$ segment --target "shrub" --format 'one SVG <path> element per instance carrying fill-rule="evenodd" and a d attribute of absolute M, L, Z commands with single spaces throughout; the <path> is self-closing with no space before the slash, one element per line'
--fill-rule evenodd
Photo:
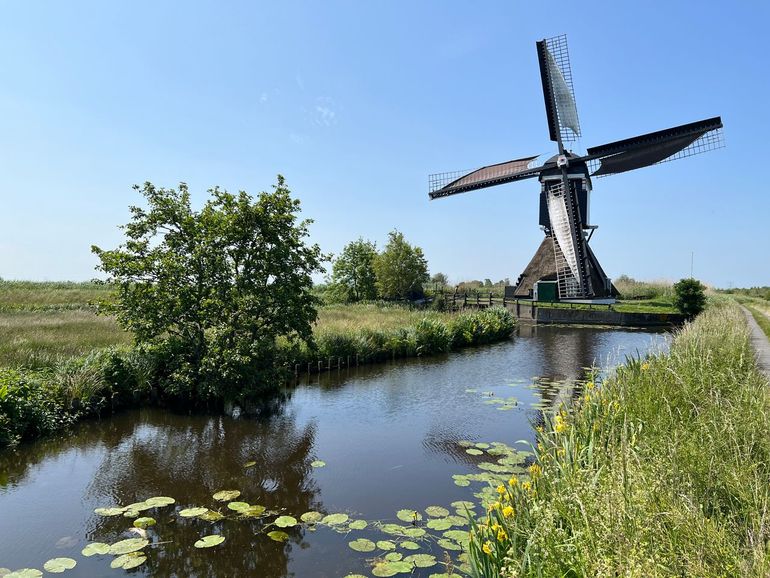
<path fill-rule="evenodd" d="M 426 317 L 420 320 L 415 327 L 415 332 L 416 352 L 418 356 L 449 352 L 451 344 L 451 340 L 449 332 L 445 324 L 440 321 L 432 319 Z"/>
<path fill-rule="evenodd" d="M 689 317 L 693 317 L 703 311 L 706 303 L 705 288 L 698 280 L 691 278 L 683 279 L 674 284 L 674 295 L 673 304 L 680 312 Z"/>

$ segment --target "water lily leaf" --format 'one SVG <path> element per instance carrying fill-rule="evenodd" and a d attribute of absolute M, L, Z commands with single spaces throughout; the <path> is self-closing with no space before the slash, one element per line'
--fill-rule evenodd
<path fill-rule="evenodd" d="M 453 480 L 455 485 L 462 487 L 466 487 L 470 485 L 470 482 L 467 476 L 468 475 L 453 475 Z"/>
<path fill-rule="evenodd" d="M 359 574 L 349 574 L 344 577 L 345 578 L 367 578 L 366 576 Z"/>
<path fill-rule="evenodd" d="M 8 574 L 6 574 L 5 578 L 39 578 L 43 575 L 40 570 L 28 568 L 17 570 Z"/>
<path fill-rule="evenodd" d="M 130 504 L 125 507 L 128 512 L 128 510 L 135 511 L 143 511 L 151 508 L 154 506 L 147 504 L 146 500 L 141 502 L 138 502 Z"/>
<path fill-rule="evenodd" d="M 389 561 L 399 561 L 403 558 L 403 554 L 402 554 L 398 552 L 389 552 L 384 556 L 384 560 Z"/>
<path fill-rule="evenodd" d="M 228 508 L 237 512 L 247 510 L 252 506 L 246 502 L 231 502 L 227 504 Z"/>
<path fill-rule="evenodd" d="M 427 522 L 427 527 L 434 530 L 441 531 L 449 529 L 453 525 L 450 521 L 445 518 L 440 518 L 436 519 L 432 519 Z"/>
<path fill-rule="evenodd" d="M 451 525 L 456 526 L 467 526 L 469 518 L 464 512 L 463 514 L 451 515 L 445 518 Z"/>
<path fill-rule="evenodd" d="M 391 523 L 381 525 L 380 530 L 385 533 L 396 535 L 404 535 L 404 531 L 408 528 L 407 527 Z"/>
<path fill-rule="evenodd" d="M 151 507 L 162 507 L 170 505 L 175 503 L 175 499 L 170 497 L 164 496 L 155 496 L 157 497 L 152 497 L 145 500 L 146 505 L 147 503 Z"/>
<path fill-rule="evenodd" d="M 467 440 L 461 440 L 456 443 L 462 447 L 470 448 L 475 446 L 475 442 L 474 442 Z"/>
<path fill-rule="evenodd" d="M 368 525 L 367 521 L 365 520 L 353 520 L 348 525 L 351 530 L 361 530 L 365 529 Z"/>
<path fill-rule="evenodd" d="M 274 521 L 275 525 L 282 528 L 286 528 L 293 527 L 297 525 L 297 519 L 291 516 L 280 516 Z"/>
<path fill-rule="evenodd" d="M 326 466 L 326 462 L 325 462 L 321 460 L 316 460 L 310 463 L 311 467 L 316 468 L 321 468 Z"/>
<path fill-rule="evenodd" d="M 404 562 L 411 562 L 415 566 L 421 568 L 426 568 L 434 566 L 437 562 L 435 556 L 427 554 L 414 554 L 404 558 Z"/>
<path fill-rule="evenodd" d="M 457 510 L 462 510 L 466 509 L 472 510 L 475 508 L 475 504 L 473 502 L 460 500 L 461 501 L 453 501 L 450 505 Z"/>
<path fill-rule="evenodd" d="M 396 515 L 398 519 L 406 522 L 410 522 L 422 520 L 422 515 L 418 512 L 414 510 L 403 509 L 398 511 Z"/>
<path fill-rule="evenodd" d="M 215 522 L 220 520 L 226 517 L 217 511 L 207 510 L 206 513 L 200 515 L 198 518 L 207 521 L 211 522 Z"/>
<path fill-rule="evenodd" d="M 108 553 L 110 548 L 109 544 L 99 542 L 95 542 L 87 545 L 82 549 L 81 554 L 84 556 L 89 557 L 95 555 L 104 555 Z"/>
<path fill-rule="evenodd" d="M 249 461 L 244 464 L 244 468 L 250 468 L 256 466 L 257 462 L 255 461 Z"/>
<path fill-rule="evenodd" d="M 133 527 L 143 529 L 156 524 L 156 520 L 151 517 L 141 517 L 136 519 L 133 523 Z"/>
<path fill-rule="evenodd" d="M 377 577 L 388 577 L 393 576 L 399 573 L 407 573 L 411 572 L 413 568 L 413 564 L 402 560 L 403 561 L 383 561 L 375 564 L 372 570 L 372 574 Z"/>
<path fill-rule="evenodd" d="M 148 540 L 140 538 L 131 538 L 129 539 L 122 540 L 111 545 L 109 549 L 109 554 L 116 555 L 121 555 L 141 550 L 149 544 Z"/>
<path fill-rule="evenodd" d="M 468 544 L 470 539 L 468 531 L 458 530 L 448 530 L 443 533 L 444 538 L 454 541 L 462 545 Z"/>
<path fill-rule="evenodd" d="M 117 557 L 110 564 L 111 568 L 121 568 L 127 570 L 137 567 L 146 562 L 146 556 L 141 552 L 132 552 Z"/>
<path fill-rule="evenodd" d="M 462 549 L 458 544 L 446 538 L 442 538 L 437 541 L 437 544 L 446 550 L 458 551 Z"/>
<path fill-rule="evenodd" d="M 375 548 L 375 543 L 367 539 L 362 538 L 355 540 L 348 543 L 348 546 L 352 549 L 359 552 L 372 552 Z"/>
<path fill-rule="evenodd" d="M 243 516 L 252 517 L 258 517 L 262 515 L 266 512 L 265 506 L 259 505 L 252 505 L 246 509 L 240 509 L 236 511 Z"/>
<path fill-rule="evenodd" d="M 427 533 L 423 528 L 413 527 L 411 528 L 406 528 L 403 533 L 406 536 L 413 538 L 418 538 L 423 536 Z"/>
<path fill-rule="evenodd" d="M 206 513 L 209 509 L 202 507 L 195 507 L 191 508 L 180 510 L 178 514 L 183 517 L 197 517 Z"/>
<path fill-rule="evenodd" d="M 394 550 L 396 547 L 395 543 L 392 542 L 387 540 L 381 540 L 376 543 L 377 548 L 384 550 Z"/>
<path fill-rule="evenodd" d="M 490 448 L 490 444 L 488 443 L 483 442 L 479 442 L 475 444 L 475 447 L 482 450 Z"/>
<path fill-rule="evenodd" d="M 467 454 L 476 456 L 479 455 L 483 455 L 484 452 L 482 450 L 474 448 L 469 448 L 465 450 Z"/>
<path fill-rule="evenodd" d="M 331 514 L 324 517 L 321 521 L 322 524 L 331 525 L 337 525 L 345 523 L 349 518 L 347 514 L 341 513 L 337 513 L 335 514 Z"/>
<path fill-rule="evenodd" d="M 12 571 L 9 569 L 4 567 L 0 567 L 0 578 L 4 578 Z"/>
<path fill-rule="evenodd" d="M 398 545 L 402 548 L 409 550 L 417 550 L 421 547 L 416 542 L 410 541 L 403 541 Z"/>
<path fill-rule="evenodd" d="M 447 509 L 440 506 L 430 506 L 425 509 L 425 511 L 429 516 L 434 517 L 440 518 L 445 517 L 450 514 Z"/>
<path fill-rule="evenodd" d="M 319 512 L 314 511 L 310 511 L 301 515 L 300 518 L 304 523 L 314 524 L 322 520 L 323 514 Z"/>
<path fill-rule="evenodd" d="M 217 492 L 213 494 L 213 498 L 218 501 L 227 502 L 235 499 L 241 495 L 241 492 L 237 490 L 223 490 Z"/>
<path fill-rule="evenodd" d="M 289 536 L 286 532 L 280 531 L 272 531 L 267 534 L 268 538 L 269 537 L 273 540 L 279 542 L 283 542 L 288 540 Z"/>
<path fill-rule="evenodd" d="M 115 516 L 122 515 L 126 511 L 126 507 L 109 507 L 107 508 L 97 508 L 93 511 L 97 514 L 103 516 Z"/>
<path fill-rule="evenodd" d="M 44 570 L 50 573 L 62 573 L 67 570 L 74 568 L 78 564 L 73 558 L 61 557 L 59 558 L 53 558 L 44 563 Z"/>
<path fill-rule="evenodd" d="M 205 536 L 194 543 L 194 547 L 200 549 L 205 548 L 209 548 L 220 544 L 225 541 L 225 537 L 221 535 L 215 534 Z"/>

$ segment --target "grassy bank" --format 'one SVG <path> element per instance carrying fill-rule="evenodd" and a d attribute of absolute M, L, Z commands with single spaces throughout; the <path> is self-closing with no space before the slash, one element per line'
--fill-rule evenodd
<path fill-rule="evenodd" d="M 474 529 L 470 555 L 480 576 L 511 576 L 767 576 L 770 571 L 770 388 L 755 368 L 744 319 L 736 304 L 721 299 L 675 336 L 669 353 L 628 363 L 600 387 L 589 381 L 572 414 L 563 412 L 550 419 L 538 434 L 536 457 L 526 484 L 514 479 L 499 488 L 500 501 L 492 506 L 486 521 Z"/>
<path fill-rule="evenodd" d="M 173 363 L 167 351 L 157 348 L 132 346 L 130 336 L 119 329 L 112 318 L 97 316 L 89 302 L 109 296 L 104 286 L 88 284 L 41 284 L 0 282 L 0 443 L 1 447 L 55 432 L 87 416 L 104 414 L 125 406 L 150 403 L 220 407 L 225 399 L 179 399 L 168 376 Z M 513 330 L 513 318 L 507 311 L 500 309 L 454 314 L 410 310 L 402 306 L 370 305 L 322 307 L 314 332 L 316 348 L 279 343 L 275 362 L 289 374 L 294 365 L 351 357 L 365 363 L 394 358 L 436 354 L 467 346 L 507 339 Z M 265 384 L 265 390 L 275 391 L 281 383 Z M 243 400 L 249 398 L 253 392 L 242 391 Z"/>

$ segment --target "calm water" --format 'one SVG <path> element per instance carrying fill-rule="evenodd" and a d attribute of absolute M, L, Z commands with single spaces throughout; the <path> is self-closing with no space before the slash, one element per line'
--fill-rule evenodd
<path fill-rule="evenodd" d="M 382 550 L 366 553 L 355 552 L 346 545 L 356 538 L 404 540 L 381 533 L 374 521 L 397 522 L 396 512 L 403 508 L 421 510 L 432 505 L 448 506 L 455 500 L 471 500 L 483 484 L 458 487 L 451 475 L 479 472 L 475 465 L 490 457 L 469 455 L 457 441 L 506 442 L 532 438 L 531 422 L 539 415 L 533 404 L 558 397 L 568 399 L 571 389 L 563 384 L 581 378 L 584 366 L 610 366 L 650 349 L 665 347 L 666 334 L 586 328 L 527 327 L 511 342 L 456 353 L 450 356 L 332 372 L 299 384 L 275 414 L 258 419 L 181 415 L 153 409 L 126 412 L 104 421 L 83 424 L 65 439 L 41 441 L 0 456 L 0 567 L 41 569 L 50 557 L 72 557 L 79 564 L 65 576 L 121 576 L 128 571 L 110 568 L 111 555 L 84 557 L 79 551 L 90 541 L 111 542 L 130 537 L 131 518 L 96 516 L 94 508 L 128 504 L 156 496 L 174 496 L 176 505 L 143 512 L 159 522 L 148 530 L 147 563 L 129 572 L 134 575 L 219 577 L 344 576 L 351 573 L 372 574 L 367 560 L 387 553 Z M 219 489 L 240 489 L 241 500 L 298 517 L 305 512 L 340 513 L 369 521 L 369 528 L 342 534 L 325 525 L 311 531 L 306 525 L 286 529 L 291 538 L 282 544 L 266 537 L 266 524 L 274 519 L 229 519 L 213 522 L 176 516 L 180 508 L 201 506 L 234 514 L 210 496 Z M 192 547 L 197 538 L 220 532 L 227 540 L 211 550 Z M 444 551 L 434 539 L 422 538 L 420 551 L 444 559 Z M 485 402 L 513 397 L 519 401 L 510 411 L 498 411 L 499 404 Z M 414 571 L 416 577 L 445 571 L 440 565 Z M 312 468 L 313 460 L 325 460 L 326 467 Z"/>

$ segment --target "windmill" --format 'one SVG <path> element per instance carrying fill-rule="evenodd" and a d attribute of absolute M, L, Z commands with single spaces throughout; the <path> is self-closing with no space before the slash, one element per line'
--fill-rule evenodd
<path fill-rule="evenodd" d="M 525 179 L 537 177 L 541 183 L 539 221 L 545 237 L 532 260 L 519 278 L 514 293 L 518 297 L 530 297 L 537 281 L 556 281 L 559 299 L 595 299 L 610 298 L 617 294 L 590 247 L 589 242 L 597 226 L 589 224 L 590 195 L 592 188 L 591 177 L 603 177 L 705 152 L 723 146 L 721 117 L 715 117 L 590 148 L 581 156 L 564 147 L 582 136 L 576 107 L 566 37 L 562 36 L 536 41 L 550 140 L 557 143 L 558 153 L 541 164 L 535 155 L 483 167 L 474 171 L 432 174 L 429 178 L 429 198 L 435 199 Z"/>

